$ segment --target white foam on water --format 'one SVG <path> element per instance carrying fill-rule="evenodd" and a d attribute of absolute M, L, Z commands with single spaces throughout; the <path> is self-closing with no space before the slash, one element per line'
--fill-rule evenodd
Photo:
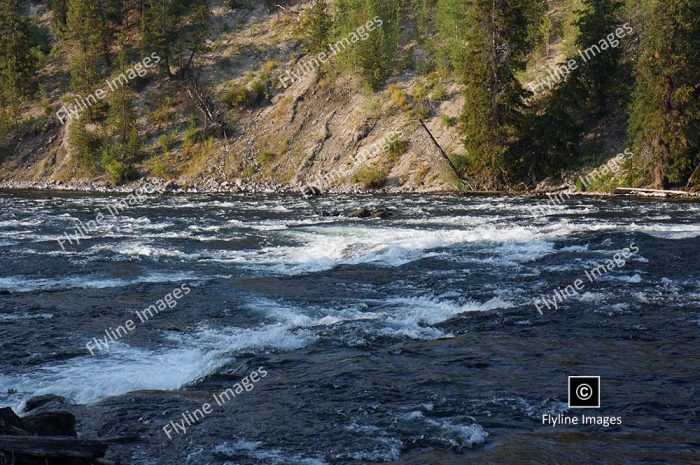
<path fill-rule="evenodd" d="M 540 239 L 566 234 L 560 231 L 539 232 L 536 228 L 515 227 L 499 228 L 492 226 L 470 229 L 426 230 L 383 227 L 375 228 L 357 225 L 329 225 L 295 229 L 283 232 L 289 239 L 299 245 L 268 247 L 259 250 L 235 252 L 220 261 L 235 263 L 253 267 L 262 266 L 275 273 L 292 275 L 326 270 L 341 264 L 362 264 L 369 263 L 385 266 L 399 266 L 423 258 L 436 255 L 435 249 L 445 248 L 468 243 L 485 242 L 490 244 L 517 243 L 534 250 L 525 252 L 525 256 L 518 256 L 523 250 L 514 246 L 511 252 L 515 261 L 526 261 L 550 252 L 553 247 Z M 504 255 L 510 253 L 507 246 L 502 249 Z"/>
<path fill-rule="evenodd" d="M 142 283 L 157 283 L 178 282 L 198 279 L 192 272 L 178 272 L 169 274 L 165 273 L 155 273 L 130 279 L 113 278 L 105 277 L 87 277 L 79 276 L 56 278 L 35 278 L 22 276 L 8 277 L 0 278 L 0 289 L 15 292 L 30 292 L 40 290 L 61 290 L 78 288 L 83 289 L 91 288 L 98 289 L 129 286 L 130 285 Z"/>
<path fill-rule="evenodd" d="M 261 447 L 263 442 L 251 441 L 240 439 L 234 442 L 222 444 L 214 447 L 213 451 L 218 454 L 234 459 L 241 457 L 249 459 L 263 460 L 265 464 L 274 465 L 328 465 L 323 459 L 305 457 L 299 454 L 294 454 L 286 453 L 278 448 L 267 448 Z"/>
<path fill-rule="evenodd" d="M 497 297 L 483 303 L 472 301 L 459 303 L 452 300 L 433 297 L 422 297 L 402 298 L 398 297 L 382 300 L 363 300 L 351 308 L 332 308 L 311 306 L 302 308 L 278 303 L 268 299 L 258 299 L 247 306 L 290 328 L 315 328 L 324 332 L 326 327 L 345 322 L 362 321 L 366 323 L 365 330 L 388 336 L 429 340 L 452 336 L 433 326 L 465 313 L 512 308 L 514 304 Z"/>
<path fill-rule="evenodd" d="M 558 249 L 558 252 L 569 252 L 584 253 L 589 251 L 589 245 L 587 244 L 585 245 L 577 245 L 569 246 Z"/>
<path fill-rule="evenodd" d="M 253 328 L 225 328 L 216 330 L 203 328 L 192 334 L 171 333 L 167 336 L 172 345 L 155 350 L 137 348 L 121 343 L 110 344 L 110 350 L 97 352 L 92 357 L 87 351 L 85 356 L 73 358 L 65 362 L 34 367 L 31 372 L 17 376 L 0 375 L 0 392 L 6 392 L 11 389 L 18 391 L 11 397 L 18 409 L 22 409 L 22 402 L 34 396 L 51 393 L 63 396 L 81 404 L 91 403 L 109 397 L 139 390 L 171 390 L 180 388 L 216 371 L 235 357 L 239 351 L 260 350 L 292 350 L 302 347 L 316 338 L 312 333 L 303 331 L 293 332 L 288 326 L 275 324 Z"/>
<path fill-rule="evenodd" d="M 484 303 L 471 301 L 462 305 L 449 301 L 444 301 L 428 298 L 396 298 L 387 300 L 382 304 L 382 309 L 386 308 L 391 309 L 383 322 L 386 326 L 381 333 L 388 335 L 400 335 L 416 339 L 432 339 L 449 336 L 439 329 L 430 327 L 461 314 L 471 312 L 477 312 L 511 308 L 513 304 L 496 297 Z"/>
<path fill-rule="evenodd" d="M 125 242 L 117 244 L 96 245 L 90 248 L 92 253 L 107 251 L 126 256 L 137 257 L 148 257 L 157 259 L 163 257 L 186 259 L 192 259 L 190 255 L 175 249 L 159 247 L 140 242 Z"/>
<path fill-rule="evenodd" d="M 613 275 L 609 274 L 602 277 L 600 281 L 618 281 L 637 284 L 642 282 L 642 276 L 638 273 L 631 276 L 619 275 Z"/>
<path fill-rule="evenodd" d="M 451 446 L 464 447 L 472 447 L 484 443 L 489 435 L 479 423 L 463 424 L 458 423 L 448 420 L 433 420 L 426 417 L 424 420 L 427 424 L 438 427 L 443 433 L 441 440 Z"/>
<path fill-rule="evenodd" d="M 30 313 L 25 312 L 21 313 L 0 313 L 0 321 L 13 321 L 31 319 L 50 319 L 54 317 L 54 315 L 50 313 Z"/>
<path fill-rule="evenodd" d="M 679 240 L 700 237 L 700 224 L 652 224 L 640 225 L 633 223 L 627 227 L 630 232 L 641 232 L 659 238 L 675 240 Z"/>
<path fill-rule="evenodd" d="M 398 438 L 393 436 L 383 429 L 372 425 L 364 425 L 353 422 L 344 428 L 350 433 L 361 437 L 361 445 L 366 448 L 365 450 L 340 453 L 335 456 L 337 458 L 351 458 L 357 460 L 376 462 L 381 462 L 398 461 L 400 457 L 400 452 L 404 445 L 402 441 Z"/>
<path fill-rule="evenodd" d="M 0 221 L 0 228 L 7 228 L 24 227 L 39 226 L 45 222 L 41 219 L 32 219 L 30 220 L 12 220 Z M 5 232 L 2 233 L 5 234 Z"/>
<path fill-rule="evenodd" d="M 587 291 L 582 294 L 576 296 L 573 298 L 577 298 L 582 301 L 587 302 L 593 302 L 597 303 L 606 300 L 607 296 L 605 294 L 601 293 Z"/>

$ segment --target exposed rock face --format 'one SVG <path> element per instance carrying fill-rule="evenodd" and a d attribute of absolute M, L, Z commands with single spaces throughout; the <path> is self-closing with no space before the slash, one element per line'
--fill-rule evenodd
<path fill-rule="evenodd" d="M 288 86 L 280 85 L 280 78 L 295 70 L 300 61 L 308 61 L 314 55 L 306 55 L 295 33 L 299 17 L 313 1 L 262 2 L 258 0 L 239 0 L 211 8 L 212 41 L 220 44 L 197 53 L 198 60 L 211 64 L 197 69 L 197 88 L 153 76 L 137 86 L 139 114 L 154 115 L 163 108 L 169 112 L 168 118 L 157 120 L 145 117 L 139 132 L 143 147 L 158 145 L 160 136 L 169 135 L 178 141 L 165 151 L 170 155 L 162 159 L 160 149 L 146 150 L 142 161 L 136 167 L 142 175 L 173 177 L 178 186 L 169 185 L 168 190 L 178 191 L 185 185 L 196 185 L 200 193 L 207 178 L 215 177 L 208 190 L 231 192 L 233 184 L 248 191 L 266 191 L 247 186 L 273 182 L 293 190 L 325 173 L 341 173 L 323 188 L 357 189 L 352 178 L 353 172 L 386 158 L 386 153 L 359 157 L 383 146 L 388 137 L 413 122 L 413 116 L 395 111 L 388 88 L 381 90 L 371 99 L 378 104 L 369 105 L 366 93 L 353 76 L 345 73 L 334 78 L 332 85 L 317 71 L 305 73 Z M 103 171 L 98 170 L 87 178 L 75 168 L 76 156 L 69 142 L 70 124 L 61 125 L 54 114 L 42 116 L 39 100 L 30 102 L 32 119 L 7 145 L 0 160 L 0 181 L 7 183 L 36 180 L 47 188 L 68 184 L 86 183 L 84 190 L 100 191 L 108 188 Z M 452 180 L 443 176 L 444 166 L 421 132 L 410 128 L 402 131 L 401 138 L 409 143 L 408 150 L 392 163 L 390 179 L 402 180 L 401 186 L 413 191 L 452 191 Z M 208 137 L 211 133 L 203 134 L 193 147 L 183 142 L 182 120 L 201 119 L 202 101 L 214 102 L 234 88 L 244 90 L 245 98 L 226 113 L 237 129 L 227 132 L 227 137 Z M 450 99 L 436 103 L 428 123 L 447 152 L 461 152 L 460 138 L 456 129 L 440 124 L 440 115 L 458 116 L 463 106 L 459 83 L 445 82 Z M 51 107 L 61 107 L 60 97 L 69 89 L 65 79 L 50 79 L 42 74 L 37 81 L 45 88 Z M 399 79 L 403 92 L 410 96 L 418 82 L 419 74 L 406 70 Z M 32 18 L 47 28 L 53 27 L 53 16 L 43 4 Z M 256 160 L 261 151 L 269 151 L 276 156 L 262 166 Z M 56 64 L 68 61 L 67 50 L 58 47 Z M 151 92 L 157 92 L 163 99 L 144 98 Z M 102 129 L 102 122 L 94 124 L 96 132 Z M 203 108 L 218 120 L 216 112 Z M 155 167 L 166 168 L 167 175 Z"/>

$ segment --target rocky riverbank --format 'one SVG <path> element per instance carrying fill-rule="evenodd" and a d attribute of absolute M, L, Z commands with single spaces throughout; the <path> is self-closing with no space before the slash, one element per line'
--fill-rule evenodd
<path fill-rule="evenodd" d="M 175 181 L 167 181 L 156 178 L 144 178 L 137 181 L 114 187 L 105 183 L 90 181 L 71 181 L 67 182 L 46 180 L 42 181 L 30 181 L 18 180 L 0 181 L 0 189 L 7 190 L 36 190 L 90 192 L 95 193 L 130 193 L 148 184 L 156 187 L 156 191 L 162 194 L 168 193 L 179 194 L 218 193 L 250 193 L 254 194 L 267 193 L 300 193 L 309 192 L 309 187 L 313 188 L 312 195 L 329 194 L 389 193 L 445 193 L 445 190 L 428 188 L 419 190 L 405 187 L 390 187 L 369 190 L 356 186 L 344 186 L 328 188 L 298 184 L 279 184 L 275 183 L 246 181 L 239 179 L 231 181 L 221 181 L 207 180 L 190 184 L 179 183 Z"/>
<path fill-rule="evenodd" d="M 392 186 L 379 189 L 365 189 L 358 185 L 349 185 L 327 188 L 315 185 L 287 184 L 248 181 L 237 178 L 232 181 L 219 181 L 211 179 L 189 184 L 155 178 L 142 178 L 140 180 L 114 187 L 102 182 L 94 181 L 70 181 L 66 182 L 49 180 L 35 181 L 13 180 L 0 181 L 0 190 L 29 190 L 127 194 L 149 185 L 158 195 L 173 194 L 301 194 L 307 197 L 328 194 L 456 194 L 460 192 L 456 189 L 449 191 L 443 189 L 431 188 L 418 189 L 414 188 Z M 556 198 L 625 196 L 645 199 L 700 199 L 700 192 L 668 191 L 659 191 L 644 189 L 617 189 L 613 192 L 585 192 L 577 190 L 573 184 L 564 184 L 559 186 L 542 183 L 534 189 L 526 190 L 462 192 L 463 194 L 492 195 L 510 195 L 534 197 L 540 197 L 556 202 Z"/>

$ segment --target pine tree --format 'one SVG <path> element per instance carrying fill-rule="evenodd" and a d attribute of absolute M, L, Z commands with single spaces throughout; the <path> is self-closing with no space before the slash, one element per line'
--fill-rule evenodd
<path fill-rule="evenodd" d="M 0 72 L 4 75 L 11 72 L 14 76 L 11 80 L 7 75 L 5 82 L 10 84 L 13 91 L 19 91 L 23 93 L 28 90 L 29 82 L 34 72 L 35 66 L 35 60 L 31 52 L 31 33 L 28 21 L 23 17 L 17 0 L 0 0 L 0 34 L 2 38 L 3 44 L 0 48 Z"/>
<path fill-rule="evenodd" d="M 35 66 L 35 60 L 31 52 L 31 36 L 29 24 L 23 17 L 17 0 L 0 0 L 0 35 L 4 44 L 0 48 L 0 136 L 4 136 L 16 124 L 19 119 L 20 106 L 30 89 Z"/>
<path fill-rule="evenodd" d="M 103 141 L 106 145 L 103 149 L 100 161 L 109 181 L 113 186 L 135 177 L 136 171 L 133 165 L 140 158 L 141 146 L 138 136 L 137 121 L 133 98 L 133 92 L 127 83 L 114 89 L 109 102 L 109 111 Z M 126 38 L 122 36 L 119 41 L 120 50 L 117 59 L 116 74 L 125 74 L 130 66 L 127 54 Z"/>
<path fill-rule="evenodd" d="M 103 65 L 109 65 L 109 50 L 111 46 L 111 32 L 108 25 L 103 1 L 85 0 L 69 0 L 67 16 L 67 37 L 75 51 L 69 56 L 69 67 L 71 74 L 71 85 L 75 93 L 85 97 L 95 91 L 103 76 Z"/>
<path fill-rule="evenodd" d="M 700 21 L 700 3 L 696 0 L 655 0 L 646 12 L 645 31 L 641 44 L 641 52 L 636 71 L 636 86 L 630 121 L 630 137 L 634 153 L 637 158 L 635 165 L 651 177 L 656 187 L 664 188 L 670 185 L 683 186 L 700 162 Z"/>
<path fill-rule="evenodd" d="M 621 49 L 618 38 L 612 38 L 619 43 L 617 47 L 607 48 L 588 60 L 584 61 L 577 55 L 579 67 L 573 73 L 579 100 L 583 101 L 584 111 L 590 111 L 595 116 L 600 116 L 605 109 L 607 103 L 613 103 L 616 90 L 620 85 L 620 63 Z M 588 50 L 592 47 L 598 47 L 601 41 L 606 41 L 608 37 L 614 34 L 620 23 L 620 10 L 622 3 L 617 0 L 583 0 L 583 8 L 576 12 L 580 17 L 576 22 L 579 32 L 576 44 L 577 50 Z"/>
<path fill-rule="evenodd" d="M 491 187 L 504 186 L 522 170 L 522 156 L 515 155 L 511 150 L 522 136 L 525 122 L 523 100 L 525 92 L 515 75 L 525 68 L 527 56 L 532 49 L 530 26 L 534 20 L 532 11 L 534 2 L 526 0 L 475 0 L 465 3 L 460 10 L 465 15 L 464 34 L 464 66 L 460 71 L 464 88 L 465 104 L 461 119 L 465 147 L 470 160 Z"/>
<path fill-rule="evenodd" d="M 136 115 L 133 99 L 133 92 L 127 84 L 116 88 L 113 92 L 110 100 L 110 104 L 108 122 L 108 127 L 110 134 L 113 138 L 113 144 L 118 148 L 116 149 L 118 160 L 127 164 L 137 161 L 139 155 L 140 149 L 138 142 L 138 136 L 134 141 L 134 134 L 137 134 Z M 120 51 L 117 60 L 117 74 L 122 74 L 126 73 L 129 66 L 126 51 L 126 43 L 124 38 L 120 38 Z"/>
<path fill-rule="evenodd" d="M 308 31 L 305 38 L 306 45 L 311 52 L 320 52 L 325 50 L 329 41 L 332 22 L 328 12 L 328 6 L 326 0 L 315 0 L 312 5 L 309 11 L 308 24 L 305 25 Z"/>
<path fill-rule="evenodd" d="M 170 77 L 182 76 L 191 66 L 196 55 L 204 49 L 210 22 L 210 14 L 207 0 L 144 0 L 141 26 L 142 32 L 142 49 L 144 56 L 155 52 L 161 59 L 159 65 Z"/>
<path fill-rule="evenodd" d="M 363 26 L 377 18 L 381 20 L 381 25 L 377 24 L 373 31 L 365 31 L 366 35 L 343 52 L 342 62 L 361 76 L 366 84 L 373 90 L 377 90 L 385 81 L 392 69 L 395 57 L 395 53 L 398 43 L 399 28 L 401 17 L 401 2 L 397 0 L 339 0 L 337 4 L 339 21 L 336 39 L 345 40 L 355 34 L 359 27 Z"/>
<path fill-rule="evenodd" d="M 447 71 L 454 72 L 458 77 L 466 65 L 467 59 L 467 55 L 464 43 L 466 39 L 467 31 L 465 26 L 467 22 L 468 10 L 470 6 L 469 2 L 464 0 L 438 0 L 435 13 L 438 45 L 436 49 L 437 60 L 439 67 Z"/>

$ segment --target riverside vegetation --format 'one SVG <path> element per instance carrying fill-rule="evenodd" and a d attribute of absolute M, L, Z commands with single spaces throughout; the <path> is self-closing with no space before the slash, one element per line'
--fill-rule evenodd
<path fill-rule="evenodd" d="M 320 178 L 333 178 L 334 187 L 393 188 L 408 190 L 436 190 L 458 185 L 415 122 L 425 120 L 462 175 L 469 176 L 480 189 L 527 190 L 547 181 L 550 186 L 585 174 L 626 149 L 632 153 L 622 170 L 586 188 L 603 191 L 617 186 L 700 189 L 700 4 L 695 0 L 291 0 L 158 0 L 0 0 L 0 180 L 52 182 L 86 180 L 117 186 L 145 176 L 212 188 L 230 183 L 265 182 L 295 187 Z M 54 113 L 89 95 L 148 55 L 159 57 L 157 72 L 138 77 L 63 126 Z M 306 57 L 320 52 L 377 16 L 383 25 L 286 89 L 278 79 Z M 365 160 L 354 155 L 382 139 L 399 124 L 412 128 L 394 149 Z M 547 86 L 537 85 L 554 69 L 593 48 L 596 55 Z M 617 46 L 603 48 L 602 42 L 624 25 L 627 32 Z"/>

